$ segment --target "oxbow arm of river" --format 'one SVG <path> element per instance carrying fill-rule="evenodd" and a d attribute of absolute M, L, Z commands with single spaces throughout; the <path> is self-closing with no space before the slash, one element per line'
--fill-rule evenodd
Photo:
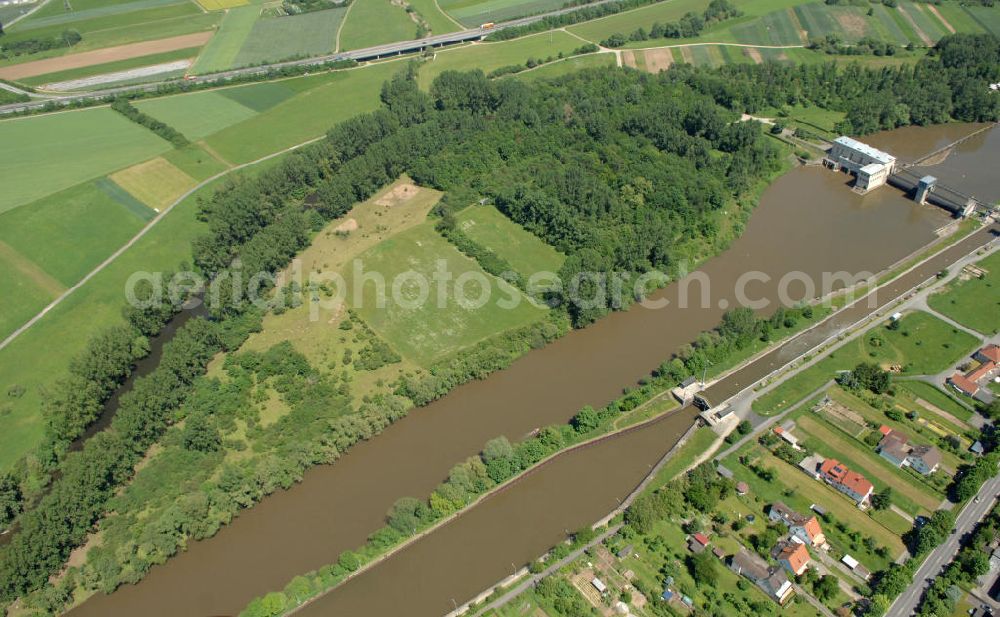
<path fill-rule="evenodd" d="M 157 617 L 235 615 L 256 595 L 283 587 L 292 577 L 330 562 L 342 551 L 360 546 L 384 521 L 384 514 L 399 496 L 428 496 L 455 463 L 479 451 L 484 442 L 501 434 L 519 440 L 537 427 L 565 422 L 584 405 L 602 406 L 704 330 L 716 326 L 726 306 L 735 306 L 735 283 L 746 271 L 759 271 L 771 278 L 746 290 L 756 298 L 776 299 L 780 280 L 787 272 L 800 272 L 819 280 L 824 272 L 877 272 L 933 240 L 935 230 L 949 221 L 946 212 L 918 205 L 888 186 L 860 198 L 846 187 L 846 177 L 818 168 L 798 168 L 770 185 L 741 238 L 699 270 L 710 280 L 710 307 L 680 308 L 676 301 L 682 285 L 672 284 L 656 295 L 672 301 L 667 308 L 653 310 L 638 306 L 613 315 L 531 353 L 487 379 L 461 386 L 444 398 L 405 417 L 371 441 L 360 443 L 334 464 L 311 469 L 299 485 L 269 497 L 208 540 L 190 544 L 187 551 L 153 569 L 139 585 L 123 587 L 111 595 L 98 594 L 70 613 L 75 617 Z M 682 413 L 650 429 L 582 451 L 550 465 L 541 473 L 457 519 L 440 545 L 417 543 L 310 607 L 306 614 L 438 615 L 509 573 L 511 564 L 524 564 L 559 539 L 561 533 L 597 519 L 632 488 L 646 469 L 686 430 L 691 418 Z M 931 151 L 941 136 L 937 127 L 908 132 L 915 152 Z M 1000 159 L 998 141 L 990 136 L 975 150 L 964 150 L 951 155 Z"/>

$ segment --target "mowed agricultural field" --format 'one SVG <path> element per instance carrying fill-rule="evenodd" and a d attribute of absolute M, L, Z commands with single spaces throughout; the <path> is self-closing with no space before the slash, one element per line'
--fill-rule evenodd
<path fill-rule="evenodd" d="M 169 143 L 108 108 L 104 107 L 0 121 L 0 143 L 17 144 L 17 148 L 4 148 L 0 153 L 0 169 L 4 170 L 4 189 L 0 197 L 0 213 L 34 200 L 165 152 L 172 148 Z"/>
<path fill-rule="evenodd" d="M 354 50 L 389 43 L 415 39 L 417 25 L 403 7 L 392 3 L 388 0 L 353 0 L 343 24 L 339 37 L 341 50 Z"/>
<path fill-rule="evenodd" d="M 58 49 L 1 61 L 0 65 L 17 64 L 57 56 L 69 55 L 117 46 L 163 39 L 213 30 L 221 18 L 221 13 L 205 13 L 194 3 L 189 0 L 164 2 L 153 0 L 137 0 L 133 2 L 73 2 L 74 11 L 63 12 L 63 2 L 54 0 L 41 10 L 13 26 L 3 37 L 9 42 L 25 39 L 57 37 L 67 29 L 75 30 L 83 36 L 81 42 L 71 48 Z M 124 59 L 129 56 L 106 58 L 104 62 Z"/>
<path fill-rule="evenodd" d="M 870 37 L 903 45 L 910 43 L 920 46 L 931 44 L 950 32 L 949 26 L 961 31 L 978 32 L 984 30 L 970 20 L 957 20 L 956 24 L 947 23 L 942 14 L 931 10 L 924 4 L 901 0 L 899 7 L 894 9 L 881 4 L 872 4 L 864 7 L 848 5 L 830 5 L 812 0 L 751 0 L 737 4 L 744 13 L 741 17 L 724 21 L 706 29 L 700 36 L 686 39 L 655 39 L 627 42 L 626 49 L 699 42 L 728 43 L 769 46 L 785 46 L 806 45 L 811 38 L 821 38 L 834 33 L 843 41 L 852 42 L 864 37 Z M 653 23 L 674 21 L 689 11 L 701 12 L 708 3 L 698 0 L 668 0 L 664 2 L 570 27 L 571 32 L 596 42 L 616 33 L 628 35 L 639 27 L 649 29 Z M 874 15 L 867 16 L 869 7 Z"/>
<path fill-rule="evenodd" d="M 481 206 L 473 205 L 459 212 L 456 217 L 460 228 L 469 238 L 492 251 L 505 260 L 520 274 L 527 279 L 537 272 L 557 273 L 566 257 L 539 238 L 512 221 L 494 207 L 490 205 Z"/>
<path fill-rule="evenodd" d="M 426 367 L 462 349 L 507 330 L 525 326 L 543 317 L 547 309 L 535 307 L 515 287 L 485 273 L 475 261 L 463 255 L 436 231 L 429 221 L 390 238 L 359 256 L 364 273 L 375 273 L 384 278 L 384 295 L 377 284 L 357 276 L 354 267 L 346 272 L 349 305 L 356 310 L 375 332 L 406 358 Z M 441 284 L 446 300 L 439 306 L 439 288 L 432 278 L 440 263 L 445 264 L 452 279 Z M 423 288 L 416 281 L 418 276 L 429 284 Z M 513 309 L 505 307 L 504 302 L 517 303 Z M 467 284 L 457 284 L 467 279 Z"/>
<path fill-rule="evenodd" d="M 964 281 L 952 282 L 945 291 L 932 295 L 928 300 L 930 306 L 935 310 L 966 326 L 984 334 L 995 334 L 1000 332 L 1000 252 L 996 252 L 976 264 L 987 272 L 983 279 L 971 278 Z"/>
<path fill-rule="evenodd" d="M 437 52 L 431 61 L 421 66 L 418 79 L 421 88 L 427 89 L 435 77 L 447 70 L 469 70 L 478 68 L 487 73 L 501 67 L 511 65 L 522 65 L 530 58 L 545 59 L 549 57 L 557 57 L 559 53 L 567 55 L 585 43 L 564 31 L 552 31 L 501 42 L 481 42 L 458 47 L 454 47 Z"/>
<path fill-rule="evenodd" d="M 196 143 L 179 150 L 107 109 L 88 109 L 0 122 L 0 139 L 18 139 L 17 143 L 39 144 L 43 167 L 33 163 L 24 169 L 46 176 L 45 183 L 25 177 L 22 192 L 33 192 L 42 185 L 47 195 L 160 156 L 189 177 L 202 181 L 225 170 L 227 165 L 247 163 L 319 137 L 334 124 L 378 107 L 381 84 L 406 66 L 407 59 L 370 63 L 358 68 L 216 90 L 211 97 L 200 93 L 163 98 L 186 108 L 177 120 Z M 220 179 L 186 198 L 127 251 L 0 352 L 0 393 L 17 384 L 28 388 L 24 397 L 6 402 L 11 413 L 0 418 L 0 468 L 4 468 L 36 444 L 43 430 L 39 410 L 39 388 L 64 374 L 69 362 L 98 328 L 121 320 L 122 290 L 129 275 L 136 270 L 152 271 L 176 268 L 182 260 L 190 260 L 190 242 L 204 227 L 195 218 L 198 197 L 207 195 L 226 179 Z M 443 70 L 490 69 L 576 48 L 580 41 L 557 31 L 550 47 L 548 34 L 514 41 L 479 45 L 461 51 L 466 55 L 443 52 L 421 68 L 421 83 L 426 89 L 432 78 Z M 219 98 L 237 102 L 239 115 L 219 120 L 225 127 L 202 125 L 200 118 L 222 104 Z M 121 127 L 151 141 L 154 147 L 137 148 L 128 139 L 120 146 L 93 147 L 93 143 L 111 144 Z M 150 115 L 165 113 L 174 105 L 151 99 L 135 103 Z M 81 132 L 78 148 L 54 148 L 53 135 L 71 135 Z M 127 229 L 109 237 L 107 246 L 93 249 L 96 255 L 106 256 L 129 233 Z M 73 164 L 95 167 L 84 180 L 63 179 L 60 185 L 52 182 L 70 169 L 76 177 L 82 175 Z M 54 163 L 43 157 L 64 156 L 84 150 L 89 156 L 72 159 L 74 164 Z M 37 294 L 34 303 L 40 307 L 49 300 L 49 294 Z M 250 168 L 257 171 L 279 161 L 280 156 Z M 24 159 L 25 150 L 7 154 L 15 162 Z M 29 123 L 18 129 L 17 138 L 10 128 L 22 122 Z M 75 238 L 73 233 L 58 231 L 66 237 Z"/>
<path fill-rule="evenodd" d="M 191 71 L 201 74 L 301 57 L 324 55 L 336 51 L 336 34 L 348 9 L 342 8 L 329 9 L 301 15 L 276 17 L 264 15 L 261 6 L 252 5 L 235 8 L 228 11 L 217 34 L 205 48 Z"/>
<path fill-rule="evenodd" d="M 177 61 L 196 58 L 202 47 L 197 46 L 160 53 L 140 56 L 127 59 L 46 73 L 16 80 L 23 84 L 35 87 L 50 83 L 66 81 L 110 73 L 118 72 Z"/>
<path fill-rule="evenodd" d="M 595 53 L 570 57 L 554 62 L 542 65 L 522 72 L 510 77 L 523 80 L 528 80 L 552 78 L 591 68 L 611 67 L 616 65 L 615 55 L 611 53 Z"/>
<path fill-rule="evenodd" d="M 433 34 L 437 35 L 457 31 L 465 28 L 462 24 L 444 12 L 439 7 L 438 3 L 434 0 L 409 0 L 410 5 L 422 16 L 429 26 Z"/>
<path fill-rule="evenodd" d="M 564 0 L 439 0 L 440 5 L 444 11 L 468 27 L 475 27 L 488 22 L 500 22 L 520 17 L 559 9 L 566 4 Z"/>

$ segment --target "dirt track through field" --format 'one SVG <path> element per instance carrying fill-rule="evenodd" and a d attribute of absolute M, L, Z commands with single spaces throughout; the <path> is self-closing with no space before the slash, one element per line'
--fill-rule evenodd
<path fill-rule="evenodd" d="M 926 7 L 933 15 L 937 17 L 948 31 L 953 34 L 956 32 L 955 28 L 950 24 L 938 10 L 936 7 L 931 4 L 927 4 Z"/>
<path fill-rule="evenodd" d="M 13 80 L 67 70 L 96 65 L 204 45 L 212 36 L 214 32 L 201 32 L 185 35 L 113 47 L 30 62 L 0 68 L 0 78 Z"/>

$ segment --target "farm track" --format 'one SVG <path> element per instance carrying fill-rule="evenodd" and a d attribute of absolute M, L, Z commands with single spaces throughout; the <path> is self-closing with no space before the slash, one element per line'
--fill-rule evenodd
<path fill-rule="evenodd" d="M 166 207 L 158 214 L 132 238 L 89 272 L 79 281 L 67 289 L 31 319 L 13 332 L 0 343 L 0 351 L 12 342 L 89 281 L 110 265 L 125 252 L 132 247 L 143 237 L 159 222 L 169 214 L 173 208 L 199 190 L 230 173 L 247 168 L 321 140 L 325 136 L 320 136 L 273 153 L 252 161 L 229 168 L 204 180 L 181 195 Z"/>

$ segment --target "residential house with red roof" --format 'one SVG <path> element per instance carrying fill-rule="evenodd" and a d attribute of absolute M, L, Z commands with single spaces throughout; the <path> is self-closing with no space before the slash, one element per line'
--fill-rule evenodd
<path fill-rule="evenodd" d="M 860 473 L 853 471 L 835 459 L 828 459 L 820 466 L 820 476 L 829 484 L 841 492 L 849 496 L 862 508 L 866 505 L 873 491 L 873 484 Z"/>

